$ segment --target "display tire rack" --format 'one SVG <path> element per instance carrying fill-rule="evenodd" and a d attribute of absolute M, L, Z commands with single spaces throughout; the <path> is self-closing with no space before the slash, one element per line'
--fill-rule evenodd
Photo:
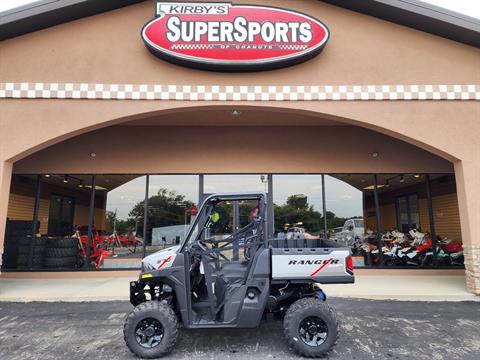
<path fill-rule="evenodd" d="M 78 264 L 79 258 L 79 254 L 78 239 L 76 238 L 69 237 L 65 238 L 61 238 L 48 241 L 45 251 L 44 266 L 47 268 L 74 268 Z"/>
<path fill-rule="evenodd" d="M 19 248 L 21 239 L 32 235 L 33 221 L 13 220 L 7 219 L 5 237 L 4 250 L 2 258 L 2 269 L 13 269 L 17 268 L 17 260 L 19 253 Z M 37 227 L 39 227 L 39 223 L 37 223 Z"/>
<path fill-rule="evenodd" d="M 16 238 L 17 244 L 16 268 L 20 270 L 25 270 L 31 267 L 38 269 L 42 268 L 53 269 L 72 269 L 78 267 L 81 263 L 79 253 L 79 246 L 78 239 L 73 237 L 60 238 L 56 239 L 49 239 L 45 236 L 38 237 L 34 239 L 32 244 L 32 235 L 26 235 Z M 31 265 L 29 262 L 30 253 L 32 256 Z"/>
<path fill-rule="evenodd" d="M 29 235 L 18 239 L 18 245 L 17 268 L 20 269 L 25 269 L 29 267 L 29 261 L 30 251 L 32 254 L 32 261 L 31 266 L 35 268 L 42 267 L 44 262 L 44 255 L 47 238 L 43 236 L 38 238 L 34 238 L 32 245 L 32 237 Z"/>

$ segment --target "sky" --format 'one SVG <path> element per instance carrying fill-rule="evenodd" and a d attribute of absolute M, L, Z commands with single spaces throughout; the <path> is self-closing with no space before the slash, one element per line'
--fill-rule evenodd
<path fill-rule="evenodd" d="M 320 175 L 274 175 L 273 184 L 274 203 L 279 205 L 284 204 L 289 196 L 295 194 L 302 194 L 306 195 L 310 204 L 314 206 L 314 209 L 322 213 L 322 191 Z M 345 217 L 362 216 L 362 192 L 351 186 L 327 175 L 325 181 L 326 205 L 328 210 L 333 212 L 338 216 Z M 204 180 L 205 193 L 231 192 L 268 191 L 266 184 L 261 181 L 260 175 L 205 175 Z M 117 210 L 117 216 L 122 219 L 126 219 L 133 206 L 144 199 L 145 191 L 145 177 L 139 177 L 109 192 L 107 196 L 107 210 L 112 211 Z M 150 181 L 149 192 L 150 196 L 157 193 L 160 188 L 165 188 L 169 190 L 174 190 L 179 194 L 185 195 L 186 199 L 198 204 L 198 177 L 194 175 L 150 175 Z"/>
<path fill-rule="evenodd" d="M 424 0 L 424 2 L 430 3 L 442 7 L 480 19 L 480 1 L 476 0 Z M 39 0 L 0 0 L 0 12 L 9 9 L 38 1 Z"/>

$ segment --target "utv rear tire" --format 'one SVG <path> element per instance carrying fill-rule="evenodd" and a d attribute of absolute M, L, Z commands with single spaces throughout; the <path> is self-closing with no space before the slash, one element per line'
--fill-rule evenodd
<path fill-rule="evenodd" d="M 154 301 L 147 301 L 135 307 L 131 313 L 127 316 L 124 326 L 124 339 L 128 348 L 132 353 L 141 358 L 149 359 L 161 357 L 169 353 L 172 349 L 176 341 L 177 333 L 177 319 L 175 314 L 171 307 L 162 302 Z M 145 321 L 152 321 L 161 324 L 163 334 L 161 339 L 158 344 L 149 348 L 141 345 L 137 338 L 139 338 L 138 334 L 139 326 Z"/>
<path fill-rule="evenodd" d="M 320 357 L 327 353 L 334 345 L 338 338 L 338 323 L 334 312 L 326 303 L 316 298 L 302 298 L 291 305 L 286 314 L 284 320 L 284 332 L 288 342 L 295 352 L 305 357 Z M 319 339 L 325 331 L 327 336 L 318 345 L 314 339 Z M 312 327 L 312 332 L 305 333 L 305 326 Z M 307 344 L 308 339 L 312 339 L 310 342 L 315 344 Z"/>

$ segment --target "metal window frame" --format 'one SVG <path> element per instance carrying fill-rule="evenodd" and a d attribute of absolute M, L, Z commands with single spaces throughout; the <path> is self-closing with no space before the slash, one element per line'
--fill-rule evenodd
<path fill-rule="evenodd" d="M 93 233 L 93 225 L 95 205 L 96 187 L 96 174 L 92 175 L 92 180 L 90 196 L 89 214 L 88 219 L 88 231 L 87 242 L 85 250 L 86 256 L 86 260 L 84 266 L 87 270 L 91 270 L 90 262 L 91 250 L 90 245 L 92 241 Z"/>
<path fill-rule="evenodd" d="M 38 219 L 39 215 L 39 210 L 41 190 L 42 179 L 41 175 L 37 175 L 36 188 L 34 207 L 33 220 L 31 237 L 30 241 L 30 245 L 28 257 L 28 267 L 29 271 L 33 271 L 34 244 L 36 237 L 37 232 L 39 229 Z M 38 230 L 37 228 L 38 225 Z"/>

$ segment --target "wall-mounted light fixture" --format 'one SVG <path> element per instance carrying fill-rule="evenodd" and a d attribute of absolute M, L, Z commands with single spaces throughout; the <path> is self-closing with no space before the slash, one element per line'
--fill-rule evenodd
<path fill-rule="evenodd" d="M 64 183 L 68 183 L 69 182 L 68 175 L 65 175 L 63 181 Z"/>
<path fill-rule="evenodd" d="M 239 116 L 241 115 L 241 111 L 237 110 L 233 110 L 231 113 L 232 116 Z"/>
<path fill-rule="evenodd" d="M 404 183 L 405 181 L 405 180 L 403 175 L 401 176 L 399 181 L 401 182 L 399 183 Z"/>

